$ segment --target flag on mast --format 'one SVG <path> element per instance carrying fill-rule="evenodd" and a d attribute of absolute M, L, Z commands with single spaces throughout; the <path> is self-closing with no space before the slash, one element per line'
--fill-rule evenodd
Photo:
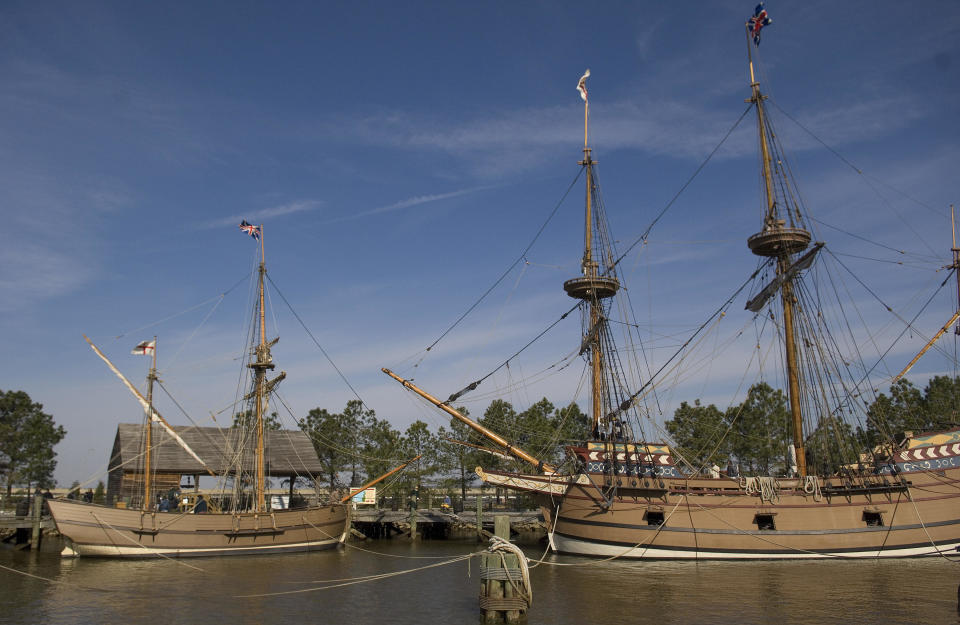
<path fill-rule="evenodd" d="M 746 24 L 753 39 L 755 46 L 759 46 L 761 29 L 765 26 L 769 26 L 772 22 L 767 13 L 762 2 L 756 6 L 754 15 L 748 19 Z"/>
<path fill-rule="evenodd" d="M 249 223 L 245 220 L 242 220 L 241 224 L 239 224 L 239 228 L 244 232 L 248 234 L 255 239 L 259 240 L 261 232 L 260 230 L 260 226 L 255 226 Z"/>
<path fill-rule="evenodd" d="M 130 352 L 134 355 L 153 355 L 155 348 L 155 340 L 148 341 L 142 341 Z"/>
<path fill-rule="evenodd" d="M 579 92 L 582 99 L 586 102 L 588 101 L 588 96 L 587 89 L 585 83 L 586 79 L 590 76 L 590 71 L 588 68 L 583 75 L 579 80 L 577 87 L 578 92 Z"/>

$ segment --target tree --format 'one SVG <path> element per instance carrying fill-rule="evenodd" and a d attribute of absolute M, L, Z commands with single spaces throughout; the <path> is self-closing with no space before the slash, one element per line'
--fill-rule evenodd
<path fill-rule="evenodd" d="M 698 398 L 693 405 L 683 402 L 676 410 L 672 419 L 666 421 L 665 425 L 674 440 L 677 453 L 695 468 L 700 469 L 722 461 L 729 455 L 729 444 L 719 444 L 728 425 L 724 414 L 714 405 L 703 406 Z"/>
<path fill-rule="evenodd" d="M 929 381 L 923 393 L 906 379 L 901 379 L 890 387 L 890 395 L 880 394 L 867 410 L 867 424 L 865 435 L 870 446 L 892 441 L 899 442 L 906 431 L 912 431 L 916 433 L 946 429 L 960 422 L 960 377 L 936 376 Z"/>
<path fill-rule="evenodd" d="M 301 421 L 301 428 L 309 437 L 316 451 L 331 491 L 338 487 L 338 474 L 347 468 L 352 442 L 352 434 L 343 427 L 343 415 L 329 412 L 325 409 L 315 408 L 310 410 L 306 418 Z"/>
<path fill-rule="evenodd" d="M 379 419 L 372 415 L 363 429 L 361 450 L 363 467 L 369 479 L 383 475 L 400 464 L 405 460 L 402 448 L 402 435 L 386 420 Z"/>
<path fill-rule="evenodd" d="M 786 466 L 789 415 L 786 396 L 780 389 L 774 389 L 764 382 L 752 385 L 744 402 L 727 410 L 726 421 L 731 430 L 729 434 L 730 450 L 742 466 L 746 466 L 746 471 L 761 475 L 771 475 L 777 471 L 783 471 Z"/>
<path fill-rule="evenodd" d="M 456 418 L 450 418 L 450 431 L 443 427 L 438 430 L 438 448 L 441 470 L 455 473 L 454 481 L 461 494 L 461 501 L 466 500 L 466 490 L 468 485 L 474 478 L 474 468 L 483 463 L 488 455 L 468 446 L 452 442 L 448 439 L 470 442 L 470 438 L 480 437 L 472 428 Z M 469 416 L 468 410 L 464 407 L 459 407 L 455 409 L 465 416 Z"/>
<path fill-rule="evenodd" d="M 437 458 L 437 440 L 430 432 L 426 422 L 418 420 L 409 425 L 402 438 L 402 448 L 406 457 L 410 458 L 421 456 L 414 464 L 415 476 L 415 485 L 417 492 L 421 489 L 424 477 L 431 475 L 436 472 Z"/>
<path fill-rule="evenodd" d="M 376 422 L 375 412 L 371 409 L 365 409 L 362 401 L 355 399 L 348 401 L 341 417 L 341 426 L 346 428 L 345 438 L 349 443 L 348 447 L 350 451 L 348 462 L 351 471 L 350 486 L 360 486 L 361 451 L 365 446 L 364 440 L 368 427 Z"/>
<path fill-rule="evenodd" d="M 53 475 L 56 465 L 56 454 L 53 449 L 66 435 L 65 428 L 55 424 L 52 416 L 43 412 L 42 404 L 34 403 L 26 392 L 20 391 L 0 391 L 0 470 L 5 477 L 8 498 L 15 483 L 48 487 L 54 486 Z"/>
<path fill-rule="evenodd" d="M 237 428 L 246 427 L 252 428 L 255 424 L 255 417 L 254 412 L 250 410 L 237 413 L 234 415 L 231 427 Z M 263 421 L 264 430 L 277 431 L 282 429 L 278 413 L 276 411 L 264 416 Z"/>

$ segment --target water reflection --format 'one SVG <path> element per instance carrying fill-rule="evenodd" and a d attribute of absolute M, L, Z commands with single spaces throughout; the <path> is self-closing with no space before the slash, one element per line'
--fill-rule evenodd
<path fill-rule="evenodd" d="M 376 624 L 478 623 L 479 561 L 461 562 L 370 582 L 352 583 L 356 578 L 423 567 L 482 549 L 473 541 L 426 541 L 380 540 L 342 550 L 300 554 L 168 560 L 61 559 L 53 550 L 37 554 L 0 550 L 0 564 L 49 581 L 1 570 L 0 623 L 114 623 L 128 625 L 164 622 L 244 624 L 310 622 Z M 774 623 L 778 625 L 819 623 L 959 623 L 957 600 L 960 566 L 942 559 L 882 561 L 710 562 L 603 562 L 567 556 L 547 556 L 547 562 L 530 570 L 535 599 L 528 621 L 531 625 L 598 623 Z M 534 559 L 543 554 L 541 545 L 527 545 L 524 550 Z"/>

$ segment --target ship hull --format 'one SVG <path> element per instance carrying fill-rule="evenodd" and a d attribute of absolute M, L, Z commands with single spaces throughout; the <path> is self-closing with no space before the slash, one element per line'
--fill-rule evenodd
<path fill-rule="evenodd" d="M 553 549 L 558 552 L 610 558 L 675 559 L 790 559 L 910 557 L 941 555 L 960 556 L 960 469 L 911 474 L 908 484 L 877 480 L 854 487 L 837 479 L 825 479 L 814 489 L 797 480 L 777 479 L 778 496 L 774 502 L 748 488 L 744 480 L 721 478 L 622 479 L 614 490 L 607 476 L 582 474 L 565 478 L 486 472 L 481 476 L 489 483 L 532 493 L 541 504 Z"/>
<path fill-rule="evenodd" d="M 120 509 L 66 500 L 48 500 L 49 506 L 59 532 L 70 541 L 63 555 L 111 557 L 182 557 L 238 555 L 331 549 L 343 542 L 349 529 L 349 506 L 337 505 L 287 510 L 275 510 L 268 513 L 215 513 L 205 514 L 153 513 L 127 509 Z"/>

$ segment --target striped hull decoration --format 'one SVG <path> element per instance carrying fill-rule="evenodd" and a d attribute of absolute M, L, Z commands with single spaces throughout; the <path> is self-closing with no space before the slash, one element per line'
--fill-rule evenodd
<path fill-rule="evenodd" d="M 137 510 L 119 509 L 65 500 L 49 500 L 50 510 L 60 533 L 70 541 L 63 554 L 114 557 L 180 557 L 237 555 L 330 549 L 344 541 L 349 530 L 349 506 L 339 505 L 288 510 L 277 510 L 269 513 L 209 514 L 148 513 Z"/>

